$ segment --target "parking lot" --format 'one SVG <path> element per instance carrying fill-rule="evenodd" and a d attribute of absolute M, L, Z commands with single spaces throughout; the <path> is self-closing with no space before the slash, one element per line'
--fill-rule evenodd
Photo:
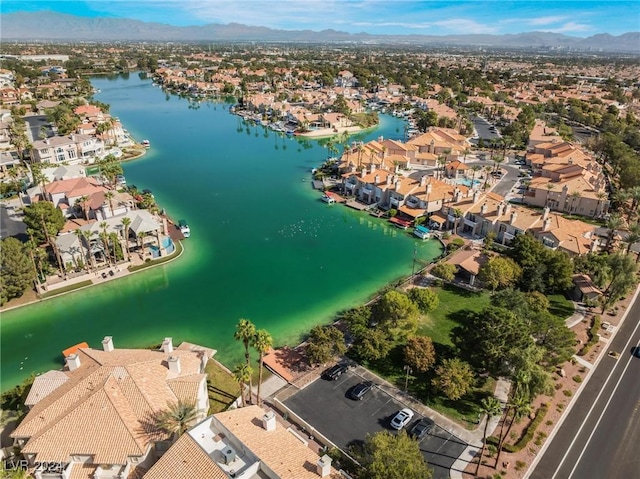
<path fill-rule="evenodd" d="M 361 401 L 350 400 L 346 395 L 351 388 L 363 380 L 350 369 L 334 381 L 319 379 L 283 401 L 285 405 L 339 447 L 347 451 L 349 445 L 361 443 L 367 436 L 383 430 L 393 431 L 389 424 L 391 418 L 404 406 L 378 387 L 374 387 Z M 434 470 L 434 478 L 449 478 L 449 468 L 462 453 L 467 445 L 462 441 L 436 425 L 420 442 L 420 448 L 425 459 Z M 417 412 L 408 427 L 421 418 Z"/>

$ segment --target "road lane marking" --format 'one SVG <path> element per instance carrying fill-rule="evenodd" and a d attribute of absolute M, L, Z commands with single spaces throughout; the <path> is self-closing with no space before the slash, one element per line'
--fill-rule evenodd
<path fill-rule="evenodd" d="M 613 374 L 620 363 L 616 362 L 606 379 L 601 389 L 584 419 L 580 427 L 566 451 L 553 476 L 552 479 L 556 478 L 561 468 L 566 460 L 579 436 L 585 426 L 587 421 L 605 390 Z M 628 347 L 637 331 L 640 326 L 640 321 L 638 323 L 631 333 L 622 351 L 628 350 Z"/>
<path fill-rule="evenodd" d="M 609 405 L 613 398 L 629 366 L 635 357 L 632 354 L 628 359 L 627 363 L 614 388 L 598 419 L 581 452 L 576 462 L 567 479 L 571 479 L 571 478 L 577 467 L 586 450 L 602 419 L 607 410 Z"/>

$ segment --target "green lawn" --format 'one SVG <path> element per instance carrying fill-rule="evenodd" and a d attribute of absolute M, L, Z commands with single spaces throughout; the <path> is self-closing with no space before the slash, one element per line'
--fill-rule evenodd
<path fill-rule="evenodd" d="M 233 401 L 238 397 L 240 392 L 239 387 L 233 376 L 226 371 L 216 360 L 210 360 L 207 364 L 206 369 L 210 406 L 209 415 L 226 410 Z"/>
<path fill-rule="evenodd" d="M 564 295 L 559 294 L 557 295 L 551 295 L 547 297 L 550 302 L 549 312 L 563 320 L 564 320 L 573 314 L 575 310 L 573 303 L 569 300 L 564 297 Z"/>
<path fill-rule="evenodd" d="M 464 319 L 465 311 L 478 312 L 490 305 L 489 292 L 472 292 L 449 285 L 444 285 L 442 288 L 433 288 L 437 292 L 439 299 L 439 304 L 436 310 L 424 317 L 419 326 L 418 335 L 427 335 L 436 343 L 447 346 L 453 346 L 451 339 L 451 331 Z"/>

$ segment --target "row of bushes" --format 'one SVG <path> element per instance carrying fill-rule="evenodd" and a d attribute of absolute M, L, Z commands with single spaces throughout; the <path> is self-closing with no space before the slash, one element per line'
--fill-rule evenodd
<path fill-rule="evenodd" d="M 505 442 L 502 446 L 502 450 L 509 453 L 514 453 L 518 452 L 528 445 L 528 443 L 532 440 L 537 428 L 544 418 L 548 410 L 548 404 L 544 403 L 538 410 L 535 417 L 531 422 L 524 432 L 524 433 L 516 443 L 512 445 Z M 495 436 L 491 436 L 486 439 L 486 443 L 497 447 L 499 443 L 499 438 Z"/>
<path fill-rule="evenodd" d="M 590 328 L 587 333 L 589 338 L 588 340 L 578 353 L 578 355 L 582 356 L 586 355 L 589 351 L 599 340 L 598 332 L 601 325 L 601 320 L 599 315 L 594 316 L 592 324 Z"/>

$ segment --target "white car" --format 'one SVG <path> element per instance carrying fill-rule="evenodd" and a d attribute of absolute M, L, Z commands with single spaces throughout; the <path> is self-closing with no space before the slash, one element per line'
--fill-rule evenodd
<path fill-rule="evenodd" d="M 407 408 L 404 408 L 397 413 L 392 419 L 390 423 L 391 427 L 397 430 L 400 430 L 406 426 L 412 419 L 414 415 L 413 411 Z"/>

